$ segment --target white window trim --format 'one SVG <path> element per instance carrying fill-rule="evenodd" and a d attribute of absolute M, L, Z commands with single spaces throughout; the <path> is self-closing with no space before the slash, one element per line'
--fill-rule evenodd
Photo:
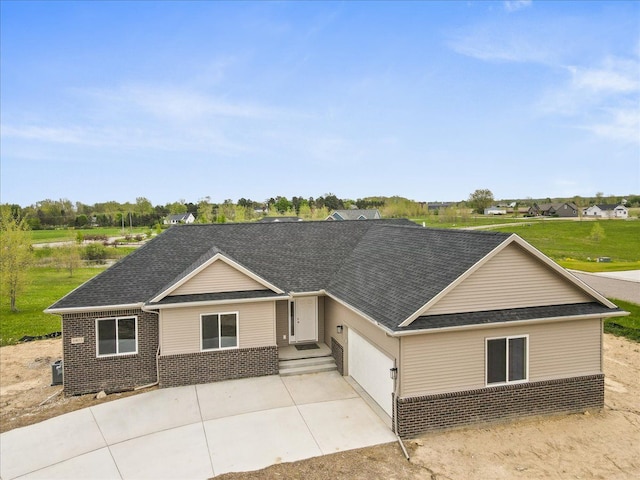
<path fill-rule="evenodd" d="M 240 339 L 239 316 L 239 311 L 231 311 L 229 312 L 214 312 L 202 313 L 200 314 L 199 329 L 200 333 L 199 337 L 200 343 L 200 352 L 218 351 L 240 349 Z M 218 315 L 219 319 L 223 315 L 232 315 L 232 314 L 236 316 L 236 340 L 237 338 L 236 346 L 232 347 L 206 348 L 208 349 L 203 348 L 203 339 L 202 322 L 204 316 L 214 315 Z M 220 331 L 221 325 L 219 320 L 218 325 L 218 330 L 219 338 L 221 338 Z"/>
<path fill-rule="evenodd" d="M 525 334 L 521 335 L 502 336 L 490 337 L 485 337 L 485 366 L 484 370 L 485 380 L 485 386 L 490 387 L 514 384 L 525 383 L 529 382 L 529 356 L 530 352 L 529 339 L 529 334 Z M 491 340 L 498 340 L 501 339 L 506 339 L 506 365 L 507 373 L 505 382 L 500 382 L 488 383 L 488 342 Z M 526 342 L 525 345 L 525 378 L 521 380 L 508 381 L 509 359 L 509 339 L 524 338 Z"/>
<path fill-rule="evenodd" d="M 137 355 L 138 353 L 138 315 L 127 315 L 123 316 L 113 317 L 95 318 L 95 339 L 96 357 L 103 358 L 120 356 Z M 98 321 L 115 320 L 115 324 L 116 328 L 115 332 L 116 336 L 116 353 L 110 354 L 99 354 L 99 336 Z M 122 353 L 118 352 L 119 347 L 118 340 L 118 320 L 123 319 L 128 319 L 133 317 L 135 328 L 135 351 Z"/>

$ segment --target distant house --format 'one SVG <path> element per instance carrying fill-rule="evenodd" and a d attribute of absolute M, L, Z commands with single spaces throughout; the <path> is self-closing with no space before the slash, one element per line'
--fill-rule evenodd
<path fill-rule="evenodd" d="M 276 217 L 265 217 L 259 220 L 258 221 L 258 222 L 263 223 L 286 222 L 296 222 L 303 221 L 303 219 L 295 216 L 278 216 Z"/>
<path fill-rule="evenodd" d="M 352 220 L 374 220 L 381 219 L 380 212 L 376 209 L 352 209 L 348 210 L 336 210 L 331 213 L 325 220 L 333 221 Z"/>
<path fill-rule="evenodd" d="M 534 205 L 530 210 L 531 215 L 539 216 L 560 217 L 578 217 L 578 208 L 573 202 L 564 202 L 560 203 L 549 203 Z"/>
<path fill-rule="evenodd" d="M 584 215 L 589 217 L 610 218 L 628 218 L 628 209 L 624 205 L 620 204 L 619 205 L 613 204 L 600 204 L 598 205 L 594 205 L 585 209 L 583 213 Z"/>
<path fill-rule="evenodd" d="M 507 207 L 506 211 L 508 215 L 513 215 L 514 213 L 518 215 L 528 215 L 530 212 L 530 207 Z"/>
<path fill-rule="evenodd" d="M 484 215 L 505 215 L 507 212 L 506 207 L 492 206 L 484 209 Z"/>
<path fill-rule="evenodd" d="M 190 213 L 185 213 L 183 214 L 177 214 L 171 215 L 165 218 L 164 224 L 168 224 L 172 225 L 184 223 L 187 224 L 194 223 L 195 219 L 194 215 Z"/>

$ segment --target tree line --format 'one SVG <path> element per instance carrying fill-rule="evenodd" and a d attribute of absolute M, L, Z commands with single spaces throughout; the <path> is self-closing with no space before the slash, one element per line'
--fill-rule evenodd
<path fill-rule="evenodd" d="M 210 197 L 204 197 L 195 202 L 188 202 L 183 199 L 162 205 L 155 205 L 145 197 L 137 197 L 135 202 L 123 202 L 112 201 L 87 204 L 66 199 L 46 199 L 24 207 L 16 204 L 6 204 L 14 218 L 23 219 L 28 227 L 33 230 L 73 227 L 78 228 L 131 226 L 136 227 L 152 227 L 162 223 L 170 215 L 191 213 L 200 223 L 208 223 L 232 221 L 250 221 L 266 216 L 286 215 L 291 216 L 300 216 L 306 219 L 324 219 L 332 210 L 356 207 L 361 208 L 380 208 L 385 202 L 381 199 L 360 199 L 356 200 L 342 199 L 333 194 L 329 193 L 315 198 L 294 196 L 290 199 L 283 196 L 271 197 L 263 202 L 241 197 L 237 202 L 227 199 L 220 203 L 212 202 Z"/>
<path fill-rule="evenodd" d="M 220 203 L 213 202 L 210 197 L 204 197 L 195 202 L 188 202 L 183 199 L 162 205 L 155 205 L 145 197 L 137 197 L 134 202 L 123 203 L 112 201 L 89 204 L 62 199 L 57 200 L 45 199 L 25 207 L 15 204 L 9 205 L 14 218 L 24 219 L 29 228 L 33 230 L 72 227 L 76 228 L 129 226 L 136 227 L 153 227 L 163 223 L 169 215 L 192 213 L 198 222 L 209 223 L 233 221 L 238 222 L 255 220 L 265 216 L 296 216 L 306 219 L 324 219 L 334 210 L 354 208 L 363 209 L 377 208 L 385 218 L 416 218 L 439 213 L 448 208 L 469 209 L 479 214 L 496 201 L 490 189 L 477 189 L 465 200 L 458 202 L 427 203 L 411 200 L 400 196 L 386 197 L 368 197 L 355 200 L 338 197 L 331 192 L 315 198 L 298 196 L 291 197 L 275 196 L 260 202 L 244 197 L 237 200 L 227 199 Z M 519 207 L 532 206 L 536 203 L 549 203 L 557 201 L 572 201 L 579 207 L 584 207 L 597 203 L 619 203 L 623 197 L 605 196 L 599 191 L 595 197 L 552 198 L 500 200 L 506 202 L 516 201 Z M 640 195 L 630 195 L 625 198 L 628 206 L 640 206 Z"/>

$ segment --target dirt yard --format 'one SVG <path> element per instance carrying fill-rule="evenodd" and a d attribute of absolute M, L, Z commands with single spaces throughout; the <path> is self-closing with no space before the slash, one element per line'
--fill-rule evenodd
<path fill-rule="evenodd" d="M 39 340 L 0 348 L 0 433 L 16 428 L 29 425 L 59 415 L 103 402 L 125 397 L 140 392 L 130 392 L 108 395 L 105 399 L 98 400 L 92 395 L 69 397 L 62 395 L 62 386 L 51 386 L 52 377 L 51 363 L 62 358 L 62 342 L 60 337 L 55 339 Z"/>
<path fill-rule="evenodd" d="M 227 474 L 215 478 L 226 479 L 304 478 L 309 480 L 330 478 L 347 479 L 460 479 L 481 478 L 504 479 L 623 479 L 640 478 L 640 344 L 606 334 L 604 338 L 605 384 L 605 406 L 604 411 L 525 420 L 517 422 L 428 434 L 405 442 L 412 458 L 407 462 L 396 443 L 339 453 L 292 463 L 275 465 L 261 471 Z M 93 395 L 69 398 L 57 393 L 62 387 L 51 387 L 51 362 L 61 358 L 61 342 L 59 338 L 0 348 L 0 432 L 38 422 L 63 413 L 132 394 L 110 395 L 102 400 L 96 400 Z"/>

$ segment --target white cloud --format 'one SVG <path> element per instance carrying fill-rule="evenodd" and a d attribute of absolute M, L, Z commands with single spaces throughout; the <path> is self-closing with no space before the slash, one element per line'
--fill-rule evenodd
<path fill-rule="evenodd" d="M 485 61 L 551 64 L 558 62 L 564 52 L 564 47 L 562 43 L 557 41 L 562 28 L 555 22 L 550 22 L 535 30 L 530 29 L 527 23 L 522 21 L 515 21 L 506 22 L 502 19 L 496 19 L 489 23 L 459 30 L 450 34 L 447 44 L 456 53 Z"/>
<path fill-rule="evenodd" d="M 572 74 L 574 85 L 579 88 L 584 88 L 598 92 L 625 93 L 640 91 L 640 61 L 637 59 L 622 59 L 610 57 L 606 59 L 600 67 L 596 68 L 567 67 Z"/>
<path fill-rule="evenodd" d="M 295 128 L 299 123 L 313 117 L 294 111 L 266 106 L 258 102 L 244 101 L 231 101 L 197 89 L 151 85 L 127 85 L 116 88 L 77 89 L 71 92 L 74 102 L 82 106 L 82 115 L 22 119 L 18 117 L 4 120 L 1 131 L 2 139 L 12 141 L 4 145 L 4 153 L 24 151 L 24 146 L 29 143 L 48 147 L 54 149 L 64 145 L 79 150 L 97 149 L 114 151 L 151 150 L 158 152 L 185 152 L 232 157 L 269 146 L 258 147 L 258 133 L 275 124 L 282 128 Z"/>
<path fill-rule="evenodd" d="M 49 142 L 72 144 L 79 144 L 84 143 L 85 132 L 80 128 L 64 128 L 32 125 L 20 126 L 7 125 L 5 122 L 0 130 L 1 136 L 5 138 L 14 138 L 32 141 Z"/>
<path fill-rule="evenodd" d="M 640 62 L 633 59 L 608 58 L 598 66 L 580 67 L 572 66 L 564 68 L 570 75 L 565 82 L 552 90 L 545 93 L 538 104 L 539 109 L 546 115 L 558 115 L 569 118 L 573 126 L 589 131 L 599 137 L 626 143 L 640 143 Z"/>
<path fill-rule="evenodd" d="M 509 12 L 512 12 L 528 8 L 532 5 L 532 0 L 505 0 L 503 4 L 505 9 Z"/>
<path fill-rule="evenodd" d="M 621 141 L 627 143 L 640 144 L 640 111 L 637 109 L 625 109 L 609 111 L 598 123 L 592 123 L 581 127 L 588 130 L 601 137 L 607 138 L 616 141 Z"/>

